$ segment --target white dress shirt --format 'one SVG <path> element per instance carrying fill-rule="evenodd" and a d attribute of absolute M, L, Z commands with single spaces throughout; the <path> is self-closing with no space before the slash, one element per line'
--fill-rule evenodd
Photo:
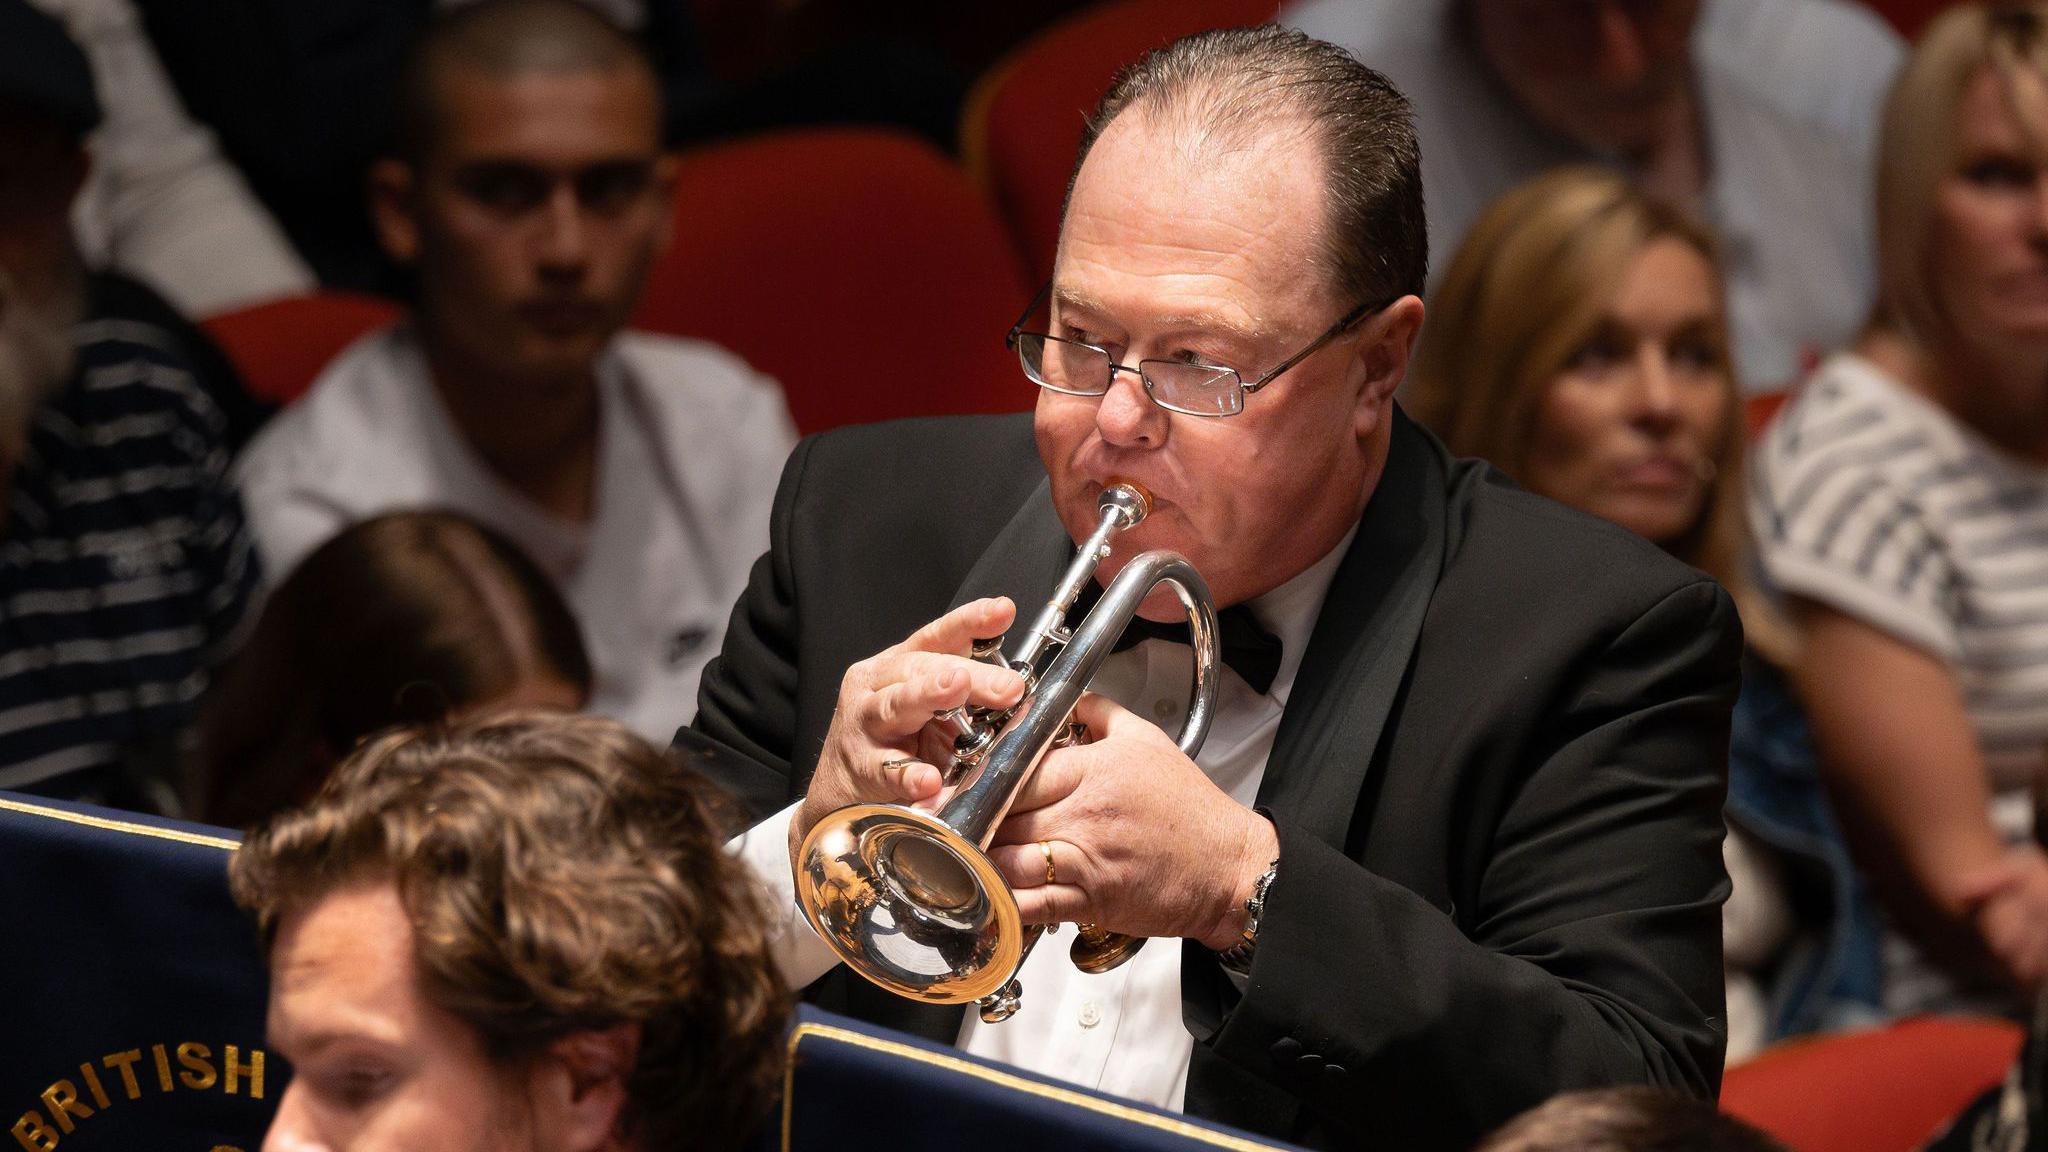
<path fill-rule="evenodd" d="M 1177 1111 L 1182 1107 L 1193 1039 L 1182 1020 L 1181 949 L 1178 940 L 1151 942 L 1121 967 L 1093 976 L 1076 969 L 1067 956 L 1075 929 L 1065 926 L 1040 940 L 1021 971 L 1022 1008 L 999 1024 L 986 1024 L 970 1009 L 955 1043 L 967 1052 L 1104 1092 Z M 1218 708 L 1196 763 L 1217 786 L 1248 808 L 1254 802 L 1300 661 L 1332 580 L 1356 529 L 1317 563 L 1250 605 L 1254 615 L 1282 644 L 1280 664 L 1269 692 L 1260 696 L 1227 666 L 1221 677 Z M 729 846 L 745 859 L 785 913 L 773 947 L 783 976 L 795 988 L 821 978 L 838 960 L 811 929 L 796 902 L 788 854 L 789 823 L 798 805 L 792 804 L 739 837 Z M 1187 647 L 1154 638 L 1108 658 L 1091 688 L 1176 734 L 1185 712 L 1191 669 Z"/>

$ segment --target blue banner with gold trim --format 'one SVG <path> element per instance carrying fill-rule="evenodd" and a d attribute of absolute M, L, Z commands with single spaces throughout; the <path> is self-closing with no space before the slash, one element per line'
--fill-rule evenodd
<path fill-rule="evenodd" d="M 0 936 L 0 983 L 7 997 L 0 1037 L 0 1148 L 6 1152 L 255 1152 L 283 1087 L 287 1071 L 263 1050 L 266 979 L 255 930 L 228 899 L 225 868 L 237 838 L 222 830 L 0 792 L 0 901 L 9 923 Z"/>

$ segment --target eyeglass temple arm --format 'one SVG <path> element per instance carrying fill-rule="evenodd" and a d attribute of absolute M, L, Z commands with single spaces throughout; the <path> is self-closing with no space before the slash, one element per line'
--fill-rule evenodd
<path fill-rule="evenodd" d="M 1053 284 L 1049 279 L 1034 296 L 1031 301 L 1010 328 L 1005 337 L 1006 347 L 1014 346 L 1028 319 L 1049 296 Z"/>
<path fill-rule="evenodd" d="M 1383 310 L 1400 297 L 1393 297 L 1378 303 L 1362 303 L 1337 321 L 1313 342 L 1256 381 L 1240 384 L 1244 394 L 1250 394 L 1263 387 L 1323 347 L 1342 333 L 1368 316 Z"/>

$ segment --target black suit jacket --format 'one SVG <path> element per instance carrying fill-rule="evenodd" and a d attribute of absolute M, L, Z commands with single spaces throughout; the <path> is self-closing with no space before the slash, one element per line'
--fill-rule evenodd
<path fill-rule="evenodd" d="M 1714 1096 L 1724 1049 L 1719 907 L 1728 889 L 1720 854 L 1725 758 L 1741 641 L 1731 602 L 1714 582 L 1622 530 L 1519 491 L 1480 462 L 1452 459 L 1429 434 L 1397 415 L 1387 467 L 1326 597 L 1267 764 L 1258 800 L 1279 828 L 1281 858 L 1248 987 L 1240 996 L 1207 950 L 1183 943 L 1184 1018 L 1197 1038 L 1187 1081 L 1188 1112 L 1315 1146 L 1462 1149 L 1497 1123 L 1563 1089 L 1644 1082 Z M 752 817 L 759 820 L 800 797 L 821 748 L 843 671 L 962 601 L 993 593 L 1042 604 L 1070 553 L 1024 416 L 924 420 L 841 430 L 803 441 L 785 467 L 770 541 L 702 685 L 696 729 L 759 765 L 724 773 Z M 962 1012 L 891 997 L 841 967 L 807 992 L 834 1010 L 950 1043 Z"/>

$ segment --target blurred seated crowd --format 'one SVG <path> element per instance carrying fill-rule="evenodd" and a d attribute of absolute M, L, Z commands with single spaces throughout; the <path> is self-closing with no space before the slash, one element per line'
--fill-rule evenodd
<path fill-rule="evenodd" d="M 771 1096 L 784 1002 L 717 797 L 657 748 L 694 717 L 700 680 L 765 549 L 778 482 L 797 436 L 792 397 L 845 387 L 837 377 L 771 379 L 745 350 L 635 326 L 679 218 L 678 151 L 749 132 L 876 121 L 948 148 L 970 76 L 892 21 L 735 78 L 705 60 L 724 5 L 652 0 L 255 4 L 151 0 L 0 0 L 0 789 L 256 829 L 233 865 L 236 897 L 260 919 L 276 973 L 272 1042 L 305 1076 L 278 1127 L 346 1146 L 316 1055 L 325 1013 L 391 1011 L 464 1087 L 468 1125 L 515 1113 L 548 1134 L 631 1131 L 645 1148 L 734 1143 Z M 1434 264 L 1402 407 L 1458 455 L 1483 458 L 1529 491 L 1617 524 L 1721 583 L 1746 637 L 1729 749 L 1723 933 L 1730 1066 L 1790 1039 L 1938 1012 L 2032 1020 L 2048 986 L 2048 868 L 2036 798 L 2048 794 L 2048 3 L 1955 2 L 1909 33 L 1850 0 L 1307 0 L 1264 11 L 1381 69 L 1415 104 Z M 250 306 L 325 290 L 387 294 L 396 318 L 353 339 L 281 410 L 252 394 L 206 323 Z M 1563 1096 L 1496 1133 L 1484 1149 L 1777 1148 L 1769 1137 L 1681 1099 L 1646 1091 Z M 480 881 L 508 903 L 559 855 L 573 900 L 617 898 L 605 922 L 676 929 L 663 939 L 587 939 L 542 889 L 517 914 L 539 962 L 463 919 Z M 1994 1100 L 1954 1148 L 2048 1148 L 2038 1074 Z M 948 373 L 921 353 L 922 302 L 872 299 L 866 326 L 897 334 L 900 375 Z M 385 942 L 383 985 L 321 986 L 362 939 Z M 510 1079 L 508 1052 L 554 1071 Z M 1013 410 L 1036 391 L 1016 370 Z"/>

